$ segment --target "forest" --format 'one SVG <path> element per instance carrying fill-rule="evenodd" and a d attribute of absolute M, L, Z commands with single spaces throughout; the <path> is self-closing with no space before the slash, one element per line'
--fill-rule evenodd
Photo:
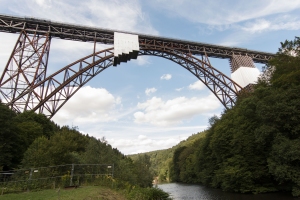
<path fill-rule="evenodd" d="M 49 176 L 46 174 L 49 180 L 47 184 L 35 182 L 30 185 L 31 190 L 34 186 L 35 190 L 52 188 L 52 180 L 50 180 L 54 173 L 50 166 L 61 166 L 69 164 L 113 164 L 113 177 L 102 177 L 94 176 L 94 180 L 91 184 L 99 184 L 99 181 L 105 183 L 114 189 L 121 190 L 128 199 L 136 199 L 137 195 L 141 199 L 147 199 L 154 197 L 162 199 L 168 199 L 168 194 L 157 188 L 152 188 L 152 182 L 154 176 L 150 170 L 151 165 L 149 156 L 143 155 L 137 157 L 134 161 L 123 154 L 117 149 L 108 144 L 104 137 L 100 139 L 86 135 L 80 133 L 77 127 L 59 126 L 42 114 L 37 114 L 30 111 L 19 114 L 17 114 L 5 105 L 0 102 L 0 172 L 15 172 L 11 170 L 33 169 L 31 168 L 40 169 L 48 169 Z M 0 181 L 1 184 L 5 186 L 6 190 L 9 189 L 9 193 L 17 191 L 28 190 L 28 181 L 23 182 L 18 180 L 19 185 L 15 185 L 13 181 L 6 183 Z M 59 187 L 69 186 L 70 180 L 62 181 L 71 175 L 67 170 L 57 183 L 64 184 Z M 17 176 L 16 172 L 12 177 Z"/>
<path fill-rule="evenodd" d="M 0 121 L 1 125 L 0 129 L 0 163 L 1 171 L 6 171 L 21 168 L 42 167 L 59 165 L 76 163 L 77 164 L 84 163 L 93 164 L 114 163 L 115 171 L 115 177 L 134 185 L 138 185 L 142 187 L 147 187 L 152 186 L 153 175 L 149 171 L 150 162 L 147 156 L 139 156 L 135 163 L 128 157 L 124 155 L 117 149 L 110 146 L 104 138 L 97 139 L 88 135 L 84 135 L 79 132 L 76 127 L 68 127 L 66 126 L 60 127 L 53 122 L 47 119 L 45 115 L 32 112 L 25 112 L 18 115 L 4 105 L 0 103 Z"/>
<path fill-rule="evenodd" d="M 203 132 L 194 135 L 170 149 L 146 153 L 152 162 L 152 169 L 160 181 L 192 183 L 201 184 L 226 191 L 244 193 L 261 193 L 282 191 L 289 192 L 294 196 L 300 196 L 300 71 L 300 38 L 296 37 L 294 41 L 285 41 L 274 58 L 269 62 L 254 88 L 253 92 L 240 92 L 236 105 L 232 108 L 224 111 L 220 117 L 214 116 L 209 119 L 209 128 Z M 138 155 L 132 155 L 133 159 Z"/>
<path fill-rule="evenodd" d="M 170 180 L 176 182 L 195 183 L 199 183 L 216 188 L 220 188 L 225 191 L 229 191 L 245 193 L 258 193 L 280 191 L 285 191 L 290 192 L 295 196 L 300 196 L 300 99 L 300 38 L 296 37 L 294 41 L 285 41 L 274 58 L 267 65 L 264 73 L 260 78 L 257 85 L 254 86 L 254 91 L 250 93 L 241 93 L 235 106 L 231 109 L 225 110 L 220 117 L 214 116 L 209 121 L 209 128 L 206 132 L 205 137 L 195 140 L 192 145 L 180 146 L 174 152 L 170 167 Z"/>

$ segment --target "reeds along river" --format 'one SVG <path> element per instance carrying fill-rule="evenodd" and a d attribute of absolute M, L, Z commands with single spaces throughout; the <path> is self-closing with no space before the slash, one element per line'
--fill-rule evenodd
<path fill-rule="evenodd" d="M 170 183 L 166 184 L 162 184 L 156 185 L 160 188 L 166 192 L 168 192 L 174 200 L 230 200 L 287 200 L 298 199 L 293 197 L 289 194 L 281 193 L 259 194 L 253 195 L 255 194 L 240 194 L 234 193 L 224 192 L 218 189 L 214 189 L 199 185 L 188 184 L 174 183 Z"/>

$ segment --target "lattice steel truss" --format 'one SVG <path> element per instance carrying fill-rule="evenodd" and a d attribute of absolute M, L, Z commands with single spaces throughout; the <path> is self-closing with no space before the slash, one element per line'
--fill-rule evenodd
<path fill-rule="evenodd" d="M 255 68 L 255 66 L 252 59 L 250 58 L 252 57 L 247 56 L 233 55 L 231 59 L 230 58 L 231 73 L 235 72 L 238 68 L 242 66 L 244 67 Z"/>
<path fill-rule="evenodd" d="M 24 91 L 19 96 L 8 104 L 20 113 L 22 110 L 31 110 L 46 114 L 50 118 L 54 116 L 57 111 L 85 84 L 94 77 L 113 64 L 114 55 L 113 52 L 113 47 L 105 50 L 92 54 L 73 63 L 67 66 L 38 83 L 29 89 Z M 170 60 L 180 65 L 191 72 L 193 74 L 207 86 L 216 96 L 227 109 L 233 106 L 237 98 L 237 94 L 242 88 L 225 75 L 213 68 L 210 64 L 207 56 L 204 56 L 200 59 L 188 54 L 172 49 L 161 48 L 158 46 L 142 46 L 139 55 L 149 55 L 162 57 Z M 26 103 L 29 99 L 35 99 L 35 102 L 30 106 L 25 107 L 22 105 L 30 105 Z M 63 79 L 59 81 L 59 77 L 63 77 Z M 42 91 L 41 95 L 36 91 Z"/>
<path fill-rule="evenodd" d="M 48 32 L 43 35 L 35 34 L 28 34 L 23 30 L 20 34 L 18 38 L 13 51 L 6 66 L 2 75 L 0 79 L 0 96 L 3 102 L 12 102 L 16 98 L 22 93 L 41 81 L 45 79 L 46 75 L 48 59 L 50 47 L 50 37 Z M 25 104 L 21 107 L 27 107 L 33 100 L 34 102 L 33 96 L 28 96 L 28 99 L 24 102 Z M 44 93 L 42 90 L 36 90 L 36 95 Z"/>
<path fill-rule="evenodd" d="M 52 38 L 57 38 L 70 40 L 95 42 L 107 44 L 114 44 L 114 34 L 115 30 L 104 29 L 73 24 L 69 24 L 42 19 L 25 17 L 25 18 L 13 16 L 0 15 L 0 31 L 11 33 L 18 33 L 24 29 L 27 33 L 33 34 L 37 33 L 42 35 L 49 32 Z M 210 57 L 222 58 L 226 58 L 230 59 L 233 55 L 249 56 L 254 62 L 261 63 L 267 63 L 275 54 L 251 50 L 242 48 L 223 46 L 204 43 L 168 38 L 135 33 L 123 32 L 124 33 L 134 34 L 139 35 L 139 41 L 140 45 L 146 44 L 150 44 L 158 46 L 163 46 L 166 48 L 171 48 L 195 55 L 206 55 Z"/>
<path fill-rule="evenodd" d="M 113 49 L 111 48 L 90 55 L 79 60 L 65 67 L 53 74 L 47 77 L 47 78 L 31 87 L 30 89 L 24 91 L 16 98 L 8 104 L 14 108 L 17 112 L 21 112 L 25 110 L 30 110 L 37 111 L 51 117 L 78 91 L 81 87 L 95 76 L 108 67 L 112 65 L 113 55 Z M 28 99 L 35 99 L 29 104 L 27 103 Z"/>
<path fill-rule="evenodd" d="M 25 110 L 32 110 L 46 115 L 51 118 L 81 87 L 94 77 L 113 64 L 114 54 L 113 48 L 106 49 L 92 54 L 76 61 L 47 77 L 46 74 L 51 38 L 57 38 L 82 41 L 93 41 L 95 45 L 97 43 L 113 44 L 113 35 L 114 31 L 110 30 L 53 22 L 45 20 L 30 18 L 24 18 L 0 15 L 0 31 L 12 33 L 20 32 L 18 40 L 2 75 L 0 81 L 0 99 L 17 112 L 22 112 Z M 193 74 L 209 88 L 226 108 L 232 107 L 235 103 L 238 93 L 243 90 L 240 86 L 225 75 L 211 66 L 208 57 L 227 58 L 231 58 L 231 65 L 234 69 L 241 63 L 235 63 L 240 61 L 250 66 L 254 66 L 252 61 L 265 63 L 274 56 L 273 54 L 238 48 L 234 48 L 215 45 L 160 37 L 138 34 L 140 47 L 139 56 L 146 55 L 158 56 L 172 61 L 182 66 Z"/>

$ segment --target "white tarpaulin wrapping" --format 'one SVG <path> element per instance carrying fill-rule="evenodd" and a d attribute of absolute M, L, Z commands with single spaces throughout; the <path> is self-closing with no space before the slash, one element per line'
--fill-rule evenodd
<path fill-rule="evenodd" d="M 260 71 L 256 68 L 245 67 L 241 66 L 235 71 L 231 74 L 231 79 L 235 81 L 237 83 L 242 87 L 244 88 L 245 87 L 249 84 L 254 84 L 256 83 L 258 78 L 260 74 Z"/>
<path fill-rule="evenodd" d="M 131 52 L 135 51 L 139 51 L 139 46 L 138 35 L 129 34 L 114 32 L 114 56 L 117 57 L 123 54 L 128 54 Z"/>

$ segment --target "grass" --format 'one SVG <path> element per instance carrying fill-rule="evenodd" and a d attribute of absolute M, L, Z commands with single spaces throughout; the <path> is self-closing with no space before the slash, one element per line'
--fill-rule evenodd
<path fill-rule="evenodd" d="M 0 195 L 0 200 L 21 200 L 19 199 L 26 200 L 124 200 L 126 199 L 124 195 L 108 188 L 100 186 L 84 186 L 76 189 L 60 189 L 45 190 L 33 192 L 27 192 L 15 194 L 8 194 Z"/>

